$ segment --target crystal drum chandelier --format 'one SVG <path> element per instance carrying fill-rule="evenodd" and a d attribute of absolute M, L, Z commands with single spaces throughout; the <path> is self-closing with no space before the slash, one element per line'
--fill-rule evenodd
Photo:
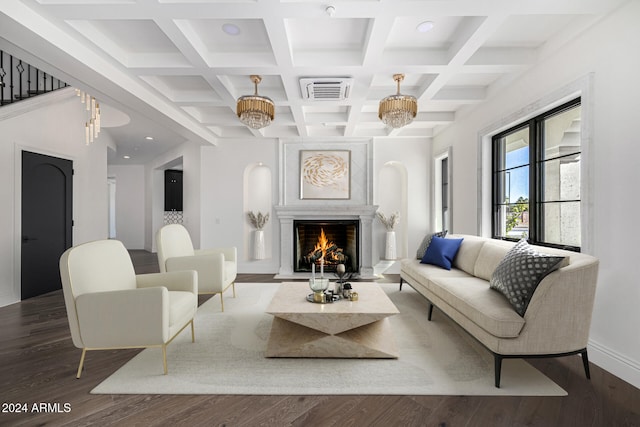
<path fill-rule="evenodd" d="M 274 118 L 275 107 L 273 101 L 269 98 L 258 95 L 258 85 L 261 81 L 260 75 L 251 75 L 250 77 L 255 86 L 255 91 L 254 95 L 249 95 L 240 97 L 237 102 L 237 115 L 242 123 L 254 129 L 260 129 L 270 125 Z"/>
<path fill-rule="evenodd" d="M 417 113 L 417 101 L 415 97 L 408 95 L 402 95 L 400 92 L 400 83 L 404 78 L 404 74 L 394 74 L 393 78 L 397 83 L 397 94 L 388 96 L 381 100 L 379 106 L 379 112 L 378 117 L 384 124 L 393 128 L 400 128 L 412 122 Z"/>

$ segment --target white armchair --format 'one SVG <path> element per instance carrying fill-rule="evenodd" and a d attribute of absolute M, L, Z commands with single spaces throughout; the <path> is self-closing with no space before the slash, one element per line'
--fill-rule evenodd
<path fill-rule="evenodd" d="M 237 274 L 237 249 L 233 247 L 194 250 L 190 236 L 185 227 L 179 224 L 168 224 L 159 229 L 156 235 L 157 252 L 160 271 L 194 270 L 198 272 L 198 293 L 203 294 L 220 294 L 221 310 L 224 311 L 223 292 L 232 286 L 234 298 L 236 296 L 235 289 L 235 281 Z"/>
<path fill-rule="evenodd" d="M 193 320 L 197 309 L 197 273 L 193 271 L 136 275 L 129 254 L 122 243 L 116 240 L 100 240 L 72 247 L 62 254 L 60 261 L 60 270 L 67 313 L 72 339 L 75 346 L 83 350 L 77 373 L 79 379 L 81 375 L 87 350 L 162 347 L 164 373 L 167 374 L 166 347 L 182 330 L 191 325 L 192 343 L 195 339 Z"/>

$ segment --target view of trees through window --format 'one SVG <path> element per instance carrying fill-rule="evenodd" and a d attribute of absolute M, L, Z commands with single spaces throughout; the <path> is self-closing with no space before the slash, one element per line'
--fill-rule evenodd
<path fill-rule="evenodd" d="M 580 205 L 580 157 L 581 153 L 580 122 L 581 114 L 580 99 L 576 99 L 493 137 L 493 237 L 516 240 L 524 237 L 535 243 L 568 248 L 579 250 L 581 242 Z"/>

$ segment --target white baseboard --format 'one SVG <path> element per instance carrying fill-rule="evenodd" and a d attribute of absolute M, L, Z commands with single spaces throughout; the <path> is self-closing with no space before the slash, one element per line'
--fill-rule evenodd
<path fill-rule="evenodd" d="M 588 349 L 590 362 L 591 362 L 603 369 L 640 389 L 640 363 L 620 354 L 601 344 L 593 340 L 589 340 Z"/>
<path fill-rule="evenodd" d="M 0 293 L 0 307 L 2 307 L 19 302 L 20 302 L 20 298 L 15 296 L 12 292 L 3 292 L 5 293 Z"/>
<path fill-rule="evenodd" d="M 263 260 L 239 261 L 237 266 L 238 274 L 276 274 L 279 266 L 271 259 L 266 259 Z"/>

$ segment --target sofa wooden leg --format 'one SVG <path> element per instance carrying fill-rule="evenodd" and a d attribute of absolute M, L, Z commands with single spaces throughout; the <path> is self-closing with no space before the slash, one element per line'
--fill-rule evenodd
<path fill-rule="evenodd" d="M 501 373 L 502 358 L 500 355 L 494 354 L 494 359 L 495 381 L 495 387 L 500 389 Z"/>
<path fill-rule="evenodd" d="M 432 317 L 434 305 L 430 302 L 429 304 L 428 319 L 430 322 L 432 319 Z"/>
<path fill-rule="evenodd" d="M 402 290 L 403 280 L 404 279 L 400 278 L 399 289 L 400 292 Z"/>
<path fill-rule="evenodd" d="M 590 379 L 590 371 L 588 357 L 587 350 L 585 349 L 581 354 L 583 362 L 585 372 L 587 379 Z"/>

